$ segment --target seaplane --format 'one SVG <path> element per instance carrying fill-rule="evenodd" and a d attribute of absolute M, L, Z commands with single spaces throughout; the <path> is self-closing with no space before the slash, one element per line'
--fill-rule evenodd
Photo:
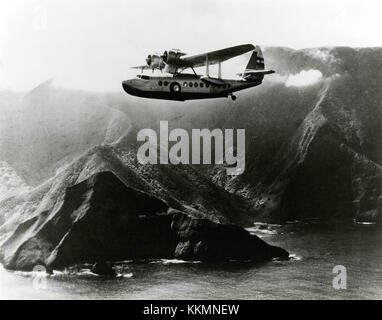
<path fill-rule="evenodd" d="M 122 88 L 130 95 L 147 98 L 183 101 L 197 99 L 202 99 L 226 97 L 230 97 L 234 100 L 236 100 L 235 92 L 260 85 L 265 75 L 274 73 L 275 71 L 265 69 L 264 58 L 260 46 L 255 46 L 251 44 L 245 44 L 195 55 L 188 55 L 178 49 L 166 50 L 162 55 L 158 54 L 151 54 L 147 56 L 145 65 L 131 67 L 142 70 L 140 74 L 133 79 L 122 81 Z M 221 76 L 221 63 L 225 61 L 246 53 L 252 51 L 252 53 L 245 69 L 242 73 L 238 73 L 238 79 L 223 79 Z M 209 68 L 212 65 L 218 65 L 218 75 L 214 77 L 210 75 Z M 160 74 L 156 76 L 142 73 L 145 70 L 161 70 Z M 198 67 L 205 67 L 205 75 L 197 74 L 194 69 Z M 184 73 L 186 69 L 191 69 L 194 73 Z"/>

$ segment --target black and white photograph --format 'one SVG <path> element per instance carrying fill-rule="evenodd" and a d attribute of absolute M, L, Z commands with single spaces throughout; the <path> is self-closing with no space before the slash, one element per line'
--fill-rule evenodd
<path fill-rule="evenodd" d="M 136 301 L 135 308 L 126 310 L 131 319 L 168 319 L 193 316 L 215 317 L 234 316 L 243 320 L 243 302 L 265 300 L 382 300 L 382 2 L 377 0 L 53 0 L 0 0 L 0 300 L 113 300 Z"/>

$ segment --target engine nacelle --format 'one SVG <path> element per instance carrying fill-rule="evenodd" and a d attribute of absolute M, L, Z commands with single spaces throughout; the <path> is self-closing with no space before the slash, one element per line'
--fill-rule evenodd
<path fill-rule="evenodd" d="M 185 53 L 181 52 L 182 51 L 176 49 L 172 49 L 172 50 L 165 51 L 162 56 L 163 57 L 163 61 L 167 64 L 171 64 L 176 65 L 180 57 L 185 55 Z"/>
<path fill-rule="evenodd" d="M 149 67 L 153 69 L 163 69 L 165 66 L 165 64 L 163 60 L 163 57 L 157 54 L 150 54 L 152 55 L 148 55 L 146 59 L 146 62 Z"/>

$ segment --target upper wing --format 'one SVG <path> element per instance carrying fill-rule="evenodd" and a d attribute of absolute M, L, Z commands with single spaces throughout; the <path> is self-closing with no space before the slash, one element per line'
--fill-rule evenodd
<path fill-rule="evenodd" d="M 236 56 L 240 55 L 255 49 L 255 47 L 251 44 L 243 44 L 245 45 L 240 45 L 223 49 L 218 50 L 205 53 L 191 56 L 185 56 L 181 57 L 181 60 L 184 61 L 186 66 L 193 67 L 198 67 L 206 65 L 207 55 L 208 57 L 208 64 L 216 64 L 232 58 Z"/>

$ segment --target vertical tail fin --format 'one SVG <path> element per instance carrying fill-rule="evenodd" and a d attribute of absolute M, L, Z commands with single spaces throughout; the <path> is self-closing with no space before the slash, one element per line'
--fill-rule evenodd
<path fill-rule="evenodd" d="M 265 68 L 263 54 L 261 50 L 260 46 L 257 45 L 253 51 L 253 52 L 246 67 L 245 71 L 250 70 L 264 70 Z"/>
<path fill-rule="evenodd" d="M 248 81 L 256 81 L 261 83 L 264 77 L 264 75 L 275 73 L 275 71 L 271 70 L 265 70 L 264 58 L 260 46 L 256 46 L 243 73 L 239 73 L 238 75 L 244 79 Z"/>

